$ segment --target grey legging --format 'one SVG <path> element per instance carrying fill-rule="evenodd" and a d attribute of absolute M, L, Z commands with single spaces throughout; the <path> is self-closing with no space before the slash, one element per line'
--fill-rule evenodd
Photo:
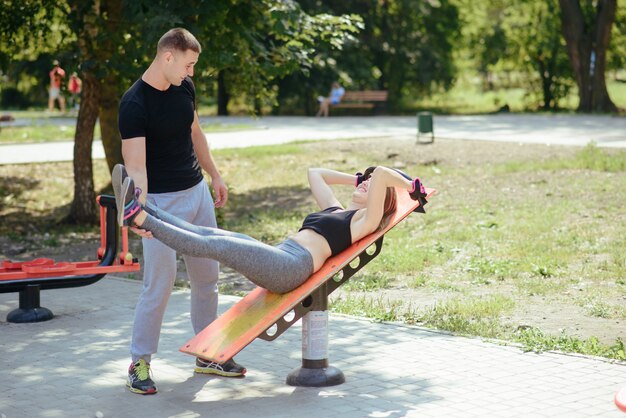
<path fill-rule="evenodd" d="M 311 254 L 295 241 L 288 239 L 275 246 L 268 245 L 244 234 L 208 227 L 203 227 L 191 224 L 166 212 L 149 206 L 145 209 L 148 215 L 141 227 L 152 232 L 154 237 L 176 251 L 189 256 L 212 258 L 242 274 L 255 284 L 276 293 L 285 293 L 294 289 L 303 283 L 313 272 L 313 260 Z"/>

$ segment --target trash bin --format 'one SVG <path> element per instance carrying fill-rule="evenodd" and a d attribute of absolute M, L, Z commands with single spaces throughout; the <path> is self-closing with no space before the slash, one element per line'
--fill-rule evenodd
<path fill-rule="evenodd" d="M 433 117 L 431 112 L 418 112 L 417 115 L 417 142 L 421 142 L 420 139 L 421 135 L 431 133 L 431 138 L 430 142 L 434 142 L 434 136 Z"/>

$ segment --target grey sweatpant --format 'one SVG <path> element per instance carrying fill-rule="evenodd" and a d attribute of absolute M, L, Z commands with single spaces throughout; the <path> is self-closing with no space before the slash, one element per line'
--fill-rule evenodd
<path fill-rule="evenodd" d="M 294 289 L 303 283 L 313 272 L 313 260 L 311 254 L 299 244 L 292 240 L 288 239 L 275 246 L 268 245 L 244 234 L 208 227 L 201 227 L 189 223 L 161 211 L 148 210 L 148 216 L 141 227 L 153 233 L 154 237 L 180 253 L 197 257 L 209 257 L 237 271 L 257 285 L 276 293 L 285 293 Z"/>
<path fill-rule="evenodd" d="M 163 317 L 176 277 L 176 251 L 156 239 L 143 239 L 143 288 L 136 306 L 130 350 L 133 362 L 143 359 L 150 363 L 151 355 L 157 351 Z M 191 303 L 190 312 L 192 325 L 195 333 L 200 332 L 217 318 L 218 294 L 217 284 L 219 269 L 219 263 L 205 257 L 200 258 L 183 255 L 191 287 Z M 152 208 L 169 212 L 191 223 L 195 224 L 216 227 L 216 222 L 213 201 L 206 182 L 202 181 L 190 189 L 170 193 L 148 194 L 148 205 Z"/>

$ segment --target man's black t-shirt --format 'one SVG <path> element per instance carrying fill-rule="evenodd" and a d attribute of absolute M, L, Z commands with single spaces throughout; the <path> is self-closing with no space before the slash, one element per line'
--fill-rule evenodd
<path fill-rule="evenodd" d="M 146 164 L 149 193 L 163 193 L 184 190 L 194 186 L 204 179 L 193 146 L 191 135 L 191 126 L 194 119 L 195 107 L 195 87 L 188 76 L 179 87 L 172 85 L 166 90 L 161 92 L 140 79 L 124 94 L 120 104 L 118 122 L 122 140 L 138 137 L 146 137 Z"/>

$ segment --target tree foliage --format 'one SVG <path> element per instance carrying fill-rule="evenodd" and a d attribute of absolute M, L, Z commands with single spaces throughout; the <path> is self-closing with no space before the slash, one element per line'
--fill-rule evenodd
<path fill-rule="evenodd" d="M 119 135 L 116 124 L 119 97 L 141 73 L 154 57 L 157 41 L 163 33 L 175 26 L 184 26 L 196 35 L 205 48 L 197 67 L 205 69 L 198 74 L 200 91 L 207 89 L 206 77 L 218 71 L 226 72 L 232 92 L 254 98 L 271 97 L 273 81 L 295 71 L 306 71 L 311 65 L 311 59 L 318 45 L 339 46 L 357 31 L 361 20 L 356 16 L 307 15 L 294 0 L 226 0 L 222 1 L 188 0 L 174 2 L 163 0 L 110 1 L 90 0 L 26 1 L 20 2 L 8 1 L 0 14 L 0 32 L 3 40 L 0 51 L 5 58 L 30 45 L 37 46 L 46 36 L 53 37 L 57 28 L 62 27 L 71 34 L 66 45 L 60 44 L 76 55 L 83 81 L 83 98 L 78 116 L 74 152 L 75 190 L 69 220 L 79 223 L 92 223 L 96 217 L 91 152 L 95 123 L 99 116 L 103 142 L 110 167 L 121 159 Z"/>
<path fill-rule="evenodd" d="M 251 109 L 257 100 L 272 102 L 275 96 L 273 86 L 278 79 L 295 72 L 307 73 L 313 64 L 311 60 L 319 48 L 338 48 L 350 39 L 362 26 L 361 19 L 357 15 L 306 14 L 295 0 L 232 0 L 216 1 L 196 0 L 192 5 L 181 3 L 173 7 L 169 1 L 140 1 L 129 4 L 128 15 L 133 17 L 133 32 L 129 31 L 131 39 L 140 40 L 143 45 L 156 45 L 157 38 L 174 25 L 184 26 L 197 36 L 204 49 L 196 66 L 199 71 L 197 86 L 205 93 L 213 91 L 215 78 L 221 72 L 228 95 L 246 97 Z"/>
<path fill-rule="evenodd" d="M 452 84 L 456 72 L 452 56 L 459 29 L 457 8 L 450 1 L 392 0 L 371 1 L 353 0 L 338 2 L 327 0 L 305 0 L 300 2 L 308 14 L 325 13 L 338 14 L 355 13 L 363 18 L 364 28 L 356 37 L 355 41 L 347 42 L 342 49 L 326 50 L 322 48 L 314 60 L 313 77 L 308 81 L 299 76 L 281 83 L 281 100 L 310 108 L 310 102 L 317 94 L 326 94 L 332 81 L 339 80 L 350 89 L 382 89 L 389 90 L 390 103 L 392 107 L 400 103 L 403 98 L 411 98 L 430 91 L 438 86 L 447 87 Z"/>
<path fill-rule="evenodd" d="M 560 24 L 558 0 L 547 0 L 540 2 L 525 0 L 518 0 L 512 3 L 514 7 L 507 13 L 509 49 L 510 57 L 515 63 L 517 68 L 528 73 L 527 81 L 530 92 L 537 92 L 536 96 L 541 98 L 540 109 L 545 110 L 557 110 L 559 106 L 559 101 L 567 96 L 573 84 L 571 80 L 572 74 L 565 48 L 565 42 L 561 35 Z"/>

